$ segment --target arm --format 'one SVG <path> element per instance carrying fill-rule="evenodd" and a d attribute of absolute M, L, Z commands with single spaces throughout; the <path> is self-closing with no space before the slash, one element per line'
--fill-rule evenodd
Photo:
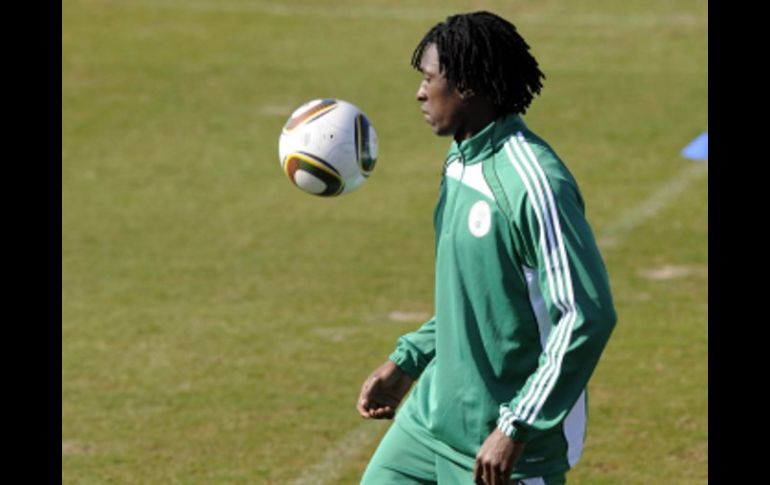
<path fill-rule="evenodd" d="M 584 216 L 582 200 L 574 183 L 562 180 L 552 192 L 550 184 L 541 184 L 539 193 L 534 186 L 539 182 L 530 179 L 531 188 L 518 211 L 516 231 L 524 256 L 535 268 L 551 325 L 551 330 L 535 371 L 512 400 L 501 407 L 497 429 L 515 441 L 527 442 L 537 434 L 560 424 L 585 388 L 614 327 L 616 318 L 606 270 L 591 230 Z"/>
<path fill-rule="evenodd" d="M 562 182 L 556 195 L 541 177 L 539 195 L 533 179 L 529 179 L 527 195 L 513 217 L 513 236 L 527 265 L 535 268 L 551 325 L 551 330 L 535 371 L 511 401 L 501 406 L 497 427 L 491 432 L 477 453 L 474 474 L 475 483 L 510 483 L 510 475 L 527 442 L 539 433 L 558 425 L 563 421 L 585 388 L 614 327 L 616 318 L 606 270 L 591 230 L 585 218 L 583 204 L 574 181 Z"/>

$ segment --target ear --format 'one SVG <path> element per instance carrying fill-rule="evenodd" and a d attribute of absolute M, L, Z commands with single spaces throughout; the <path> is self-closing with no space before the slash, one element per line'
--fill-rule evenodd
<path fill-rule="evenodd" d="M 459 91 L 460 97 L 463 100 L 467 100 L 475 96 L 475 92 L 471 89 L 465 89 Z"/>

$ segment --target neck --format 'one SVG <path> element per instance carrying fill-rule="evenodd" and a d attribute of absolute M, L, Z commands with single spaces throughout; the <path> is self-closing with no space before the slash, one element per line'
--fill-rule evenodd
<path fill-rule="evenodd" d="M 468 115 L 464 124 L 459 127 L 454 136 L 455 141 L 459 142 L 470 138 L 476 134 L 498 117 L 497 110 L 493 104 L 485 99 L 476 98 L 468 107 Z"/>

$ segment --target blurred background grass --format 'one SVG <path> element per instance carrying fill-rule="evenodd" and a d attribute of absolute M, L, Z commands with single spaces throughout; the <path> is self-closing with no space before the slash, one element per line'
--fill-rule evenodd
<path fill-rule="evenodd" d="M 708 126 L 707 3 L 692 1 L 367 1 L 339 1 L 64 0 L 62 8 L 62 483 L 290 483 L 363 425 L 373 428 L 342 463 L 329 465 L 314 483 L 356 483 L 384 427 L 360 421 L 353 407 L 362 379 L 387 356 L 398 336 L 415 328 L 432 309 L 433 237 L 431 223 L 441 162 L 450 140 L 434 137 L 421 119 L 414 97 L 420 77 L 408 66 L 413 47 L 431 26 L 453 12 L 489 9 L 513 21 L 530 44 L 547 77 L 544 90 L 526 116 L 527 123 L 553 145 L 579 180 L 594 230 L 600 237 L 667 183 L 693 167 L 678 152 Z M 571 483 L 707 482 L 707 312 L 708 282 L 707 165 L 702 176 L 687 185 L 667 204 L 604 249 L 620 321 L 590 386 L 589 431 L 584 458 L 569 477 Z M 380 138 L 380 157 L 374 175 L 356 192 L 331 200 L 308 196 L 292 186 L 279 169 L 276 139 L 289 113 L 306 100 L 333 96 L 358 104 L 373 122 Z"/>

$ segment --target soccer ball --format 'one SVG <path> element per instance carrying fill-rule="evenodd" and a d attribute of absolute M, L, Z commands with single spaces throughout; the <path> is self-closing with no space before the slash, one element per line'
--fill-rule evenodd
<path fill-rule="evenodd" d="M 365 182 L 375 167 L 378 153 L 378 140 L 374 129 L 362 111 L 351 103 L 339 99 L 328 98 L 309 101 L 298 108 L 292 113 L 282 130 L 279 140 L 279 156 L 281 165 L 288 178 L 303 191 L 320 196 L 336 196 L 353 191 Z"/>

